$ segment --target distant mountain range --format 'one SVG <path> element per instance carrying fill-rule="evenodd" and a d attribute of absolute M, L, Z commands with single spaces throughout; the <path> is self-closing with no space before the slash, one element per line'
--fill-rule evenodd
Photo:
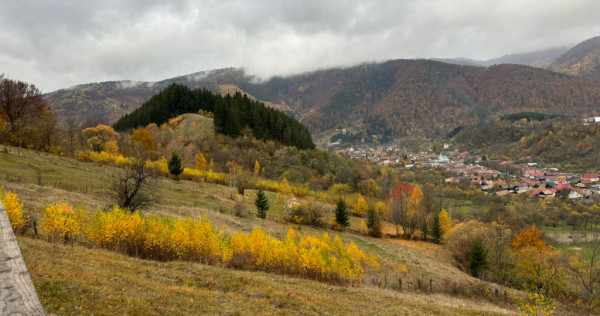
<path fill-rule="evenodd" d="M 217 93 L 231 93 L 238 90 L 296 117 L 313 132 L 327 132 L 348 127 L 370 139 L 388 140 L 405 136 L 442 136 L 458 125 L 477 121 L 501 114 L 526 111 L 533 111 L 551 114 L 580 115 L 600 115 L 600 85 L 597 80 L 600 76 L 600 38 L 596 37 L 584 42 L 565 52 L 562 47 L 527 54 L 511 55 L 483 62 L 464 60 L 394 60 L 382 63 L 366 64 L 344 69 L 328 69 L 285 78 L 275 77 L 263 82 L 239 69 L 232 68 L 200 72 L 156 82 L 141 82 L 123 81 L 86 84 L 45 94 L 44 98 L 60 117 L 74 116 L 80 121 L 112 123 L 124 114 L 130 112 L 172 82 L 181 83 L 191 88 L 204 87 Z M 528 65 L 542 65 L 556 72 Z M 484 66 L 494 63 L 501 64 L 482 68 L 481 62 Z"/>
<path fill-rule="evenodd" d="M 537 51 L 519 54 L 512 54 L 488 60 L 483 61 L 468 59 L 433 59 L 439 61 L 454 64 L 476 66 L 484 66 L 484 67 L 501 64 L 516 64 L 542 68 L 547 66 L 563 54 L 568 51 L 568 47 L 556 47 Z"/>

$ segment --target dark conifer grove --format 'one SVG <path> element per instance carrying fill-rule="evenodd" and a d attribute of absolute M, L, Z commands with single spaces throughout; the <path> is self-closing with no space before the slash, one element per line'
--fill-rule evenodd
<path fill-rule="evenodd" d="M 300 149 L 313 149 L 315 146 L 307 129 L 295 119 L 288 116 L 280 111 L 266 107 L 263 103 L 250 99 L 247 95 L 236 92 L 233 96 L 229 94 L 222 96 L 205 89 L 191 90 L 183 85 L 174 83 L 158 94 L 154 96 L 133 112 L 122 117 L 113 125 L 115 130 L 120 131 L 147 125 L 151 123 L 161 124 L 172 118 L 185 113 L 194 113 L 201 110 L 214 113 L 214 127 L 216 132 L 233 137 L 241 136 L 244 129 L 251 129 L 255 137 L 261 139 L 278 141 L 285 145 L 294 146 Z"/>

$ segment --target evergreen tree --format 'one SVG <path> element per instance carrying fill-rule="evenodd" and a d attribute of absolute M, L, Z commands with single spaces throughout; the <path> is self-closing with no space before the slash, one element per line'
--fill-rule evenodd
<path fill-rule="evenodd" d="M 345 202 L 341 197 L 338 201 L 335 212 L 335 220 L 340 226 L 342 230 L 345 228 L 350 226 L 349 216 Z"/>
<path fill-rule="evenodd" d="M 183 171 L 182 163 L 180 157 L 175 153 L 174 152 L 171 158 L 168 162 L 168 166 L 169 172 L 173 175 L 174 175 L 177 180 L 179 179 L 179 176 Z"/>
<path fill-rule="evenodd" d="M 469 264 L 468 266 L 472 276 L 478 278 L 481 276 L 481 271 L 487 263 L 486 258 L 486 254 L 483 247 L 480 239 L 476 239 L 472 247 L 472 248 L 469 260 Z"/>
<path fill-rule="evenodd" d="M 255 202 L 254 202 L 257 208 L 258 214 L 256 215 L 260 218 L 265 219 L 268 211 L 270 207 L 268 199 L 262 190 L 259 190 L 256 197 Z"/>
<path fill-rule="evenodd" d="M 436 244 L 440 243 L 441 239 L 443 235 L 443 231 L 441 226 L 440 221 L 439 215 L 435 215 L 437 216 L 434 216 L 434 220 L 432 229 L 432 233 L 434 241 Z"/>

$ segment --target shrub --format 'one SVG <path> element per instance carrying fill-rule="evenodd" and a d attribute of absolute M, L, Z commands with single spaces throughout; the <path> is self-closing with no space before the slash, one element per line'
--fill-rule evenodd
<path fill-rule="evenodd" d="M 72 209 L 74 208 L 67 203 L 63 202 L 59 202 L 50 205 L 42 211 L 42 218 L 40 222 L 40 228 L 42 232 L 50 242 L 55 242 L 60 241 L 65 242 L 74 241 L 84 233 L 85 226 L 87 221 L 87 217 L 84 209 L 80 208 Z"/>
<path fill-rule="evenodd" d="M 287 236 L 282 242 L 267 234 L 261 228 L 257 227 L 250 234 L 238 232 L 230 238 L 233 255 L 230 264 L 236 268 L 257 269 L 265 271 L 298 275 L 324 281 L 345 282 L 361 281 L 364 273 L 364 264 L 378 264 L 376 259 L 367 257 L 354 243 L 345 244 L 336 236 L 332 242 L 328 234 L 324 234 L 319 238 L 311 236 L 305 236 L 298 238 L 295 232 L 290 228 Z"/>
<path fill-rule="evenodd" d="M 15 193 L 11 192 L 4 194 L 0 189 L 0 197 L 3 204 L 9 220 L 11 224 L 12 228 L 15 233 L 21 233 L 25 230 L 25 226 L 29 221 L 29 217 L 25 214 L 23 206 L 18 197 Z"/>
<path fill-rule="evenodd" d="M 108 212 L 99 209 L 92 217 L 88 226 L 87 233 L 90 242 L 97 247 L 125 252 L 130 255 L 138 255 L 142 249 L 144 241 L 145 226 L 145 222 L 139 212 L 132 213 L 115 205 L 112 211 Z"/>
<path fill-rule="evenodd" d="M 307 202 L 305 201 L 301 203 L 292 209 L 289 216 L 290 221 L 296 223 L 300 223 L 317 227 L 323 227 L 324 225 L 323 219 L 326 214 L 332 212 L 333 208 L 329 205 L 315 200 L 312 200 Z M 299 222 L 294 221 L 294 219 L 300 219 Z"/>

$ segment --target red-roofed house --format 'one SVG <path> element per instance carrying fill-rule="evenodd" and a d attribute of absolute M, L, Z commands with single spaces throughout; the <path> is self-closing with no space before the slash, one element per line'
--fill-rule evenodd
<path fill-rule="evenodd" d="M 596 182 L 600 181 L 600 179 L 598 175 L 596 174 L 582 174 L 581 178 L 584 180 L 595 182 Z"/>

